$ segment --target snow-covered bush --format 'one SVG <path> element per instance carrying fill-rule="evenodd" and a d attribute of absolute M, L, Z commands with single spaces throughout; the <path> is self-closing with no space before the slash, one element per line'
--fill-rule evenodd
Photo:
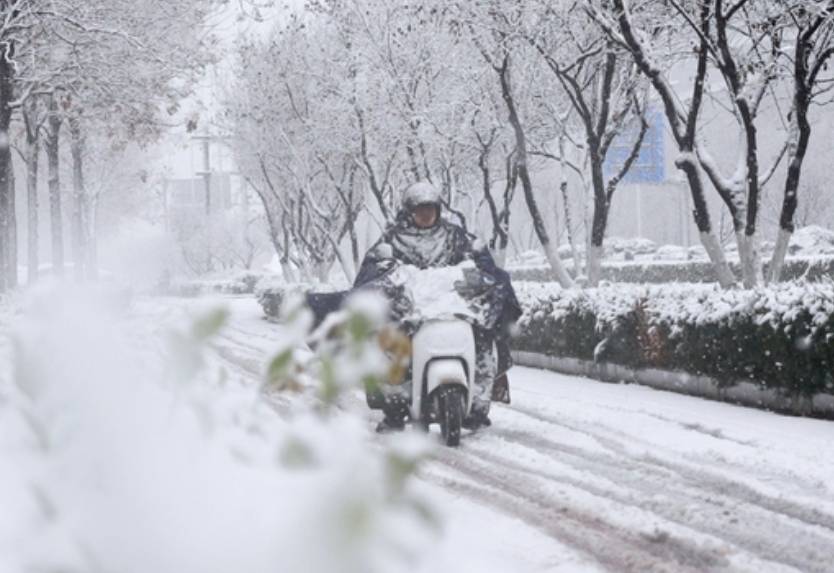
<path fill-rule="evenodd" d="M 285 282 L 281 280 L 265 280 L 257 284 L 255 294 L 267 317 L 278 320 L 282 308 L 288 297 L 297 296 L 303 297 L 314 314 L 314 323 L 318 324 L 323 320 L 327 313 L 338 309 L 344 296 L 343 291 L 338 291 L 336 286 L 331 284 L 296 282 Z"/>
<path fill-rule="evenodd" d="M 707 375 L 726 385 L 749 380 L 791 395 L 834 392 L 834 282 L 825 281 L 814 283 L 784 283 L 752 290 L 725 290 L 705 285 L 630 286 L 620 285 L 583 290 L 560 290 L 554 285 L 518 282 L 517 287 L 524 311 L 514 343 L 517 350 L 615 363 L 635 367 L 656 367 Z"/>
<path fill-rule="evenodd" d="M 366 340 L 385 315 L 373 301 L 355 299 L 334 319 L 341 327 L 315 355 L 297 350 L 309 335 L 310 315 L 298 306 L 291 308 L 275 358 L 266 369 L 262 388 L 237 381 L 208 346 L 227 318 L 223 309 L 211 311 L 166 338 L 158 331 L 142 336 L 142 328 L 120 313 L 121 303 L 105 308 L 84 294 L 70 296 L 36 292 L 15 329 L 14 373 L 11 379 L 0 373 L 0 571 L 128 572 L 376 572 L 427 570 L 452 567 L 424 548 L 437 543 L 439 532 L 434 512 L 409 478 L 426 450 L 424 439 L 411 434 L 378 444 L 370 440 L 366 421 L 346 408 L 333 408 L 345 394 L 381 372 L 380 350 Z M 292 416 L 278 416 L 279 407 L 289 407 Z"/>
<path fill-rule="evenodd" d="M 807 256 L 818 255 L 834 255 L 834 231 L 829 230 L 816 225 L 808 225 L 796 231 L 791 238 L 789 249 L 789 253 L 793 255 L 803 255 Z"/>
<path fill-rule="evenodd" d="M 162 293 L 178 296 L 192 297 L 210 294 L 227 294 L 236 295 L 256 293 L 257 285 L 267 277 L 262 272 L 252 271 L 237 271 L 226 277 L 220 278 L 206 278 L 187 280 L 175 280 L 161 289 Z"/>
<path fill-rule="evenodd" d="M 705 260 L 690 260 L 686 261 L 653 261 L 611 262 L 602 265 L 602 280 L 614 283 L 661 284 L 678 282 L 685 283 L 717 283 L 712 264 Z M 834 276 L 834 256 L 818 256 L 809 258 L 795 258 L 786 260 L 783 272 L 784 280 L 804 279 L 810 281 L 824 280 Z M 555 280 L 549 268 L 541 266 L 513 269 L 509 269 L 512 279 L 520 281 L 535 281 L 550 282 Z M 731 262 L 730 266 L 737 276 L 741 277 L 741 270 L 738 262 Z"/>
<path fill-rule="evenodd" d="M 658 250 L 658 245 L 649 239 L 641 238 L 628 238 L 612 237 L 605 241 L 604 246 L 607 254 L 617 254 L 630 253 L 633 255 L 644 255 L 653 253 Z"/>

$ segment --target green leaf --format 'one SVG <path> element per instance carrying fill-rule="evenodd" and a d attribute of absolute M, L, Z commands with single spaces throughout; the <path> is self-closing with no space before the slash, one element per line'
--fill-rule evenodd
<path fill-rule="evenodd" d="M 315 463 L 315 458 L 309 445 L 305 443 L 295 436 L 286 442 L 280 452 L 279 457 L 282 464 L 286 467 L 300 468 L 313 466 Z"/>
<path fill-rule="evenodd" d="M 270 383 L 275 383 L 285 379 L 288 375 L 293 356 L 293 348 L 289 348 L 276 355 L 270 362 L 267 371 L 267 381 Z"/>
<path fill-rule="evenodd" d="M 192 334 L 196 340 L 206 340 L 211 338 L 217 334 L 227 322 L 229 314 L 227 308 L 219 308 L 194 321 L 192 328 Z"/>

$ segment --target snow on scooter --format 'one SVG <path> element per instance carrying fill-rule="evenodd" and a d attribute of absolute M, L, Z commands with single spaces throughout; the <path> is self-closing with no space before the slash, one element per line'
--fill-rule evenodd
<path fill-rule="evenodd" d="M 411 310 L 402 322 L 404 329 L 411 333 L 410 356 L 410 367 L 403 369 L 403 377 L 388 380 L 379 387 L 368 389 L 366 396 L 368 406 L 373 409 L 406 413 L 412 422 L 427 430 L 433 422 L 439 424 L 443 442 L 449 446 L 457 446 L 460 440 L 463 421 L 471 412 L 476 363 L 474 326 L 479 318 L 471 307 L 456 291 L 455 286 L 463 277 L 463 269 L 472 267 L 471 262 L 453 267 L 420 270 L 410 266 L 399 267 L 389 276 L 391 284 L 403 289 L 403 293 L 410 303 Z"/>

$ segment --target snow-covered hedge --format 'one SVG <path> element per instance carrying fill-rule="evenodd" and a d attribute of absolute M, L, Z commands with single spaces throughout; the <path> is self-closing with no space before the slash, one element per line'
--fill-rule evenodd
<path fill-rule="evenodd" d="M 315 309 L 321 307 L 321 304 L 311 304 L 310 297 L 321 299 L 333 295 L 337 288 L 333 285 L 319 284 L 304 282 L 286 282 L 281 279 L 267 280 L 259 282 L 255 290 L 255 294 L 267 317 L 278 318 L 285 300 L 291 295 L 299 295 L 305 297 L 309 305 Z M 324 316 L 314 316 L 314 321 L 317 325 Z M 324 307 L 331 307 L 335 310 L 338 304 L 325 304 Z"/>
<path fill-rule="evenodd" d="M 620 262 L 604 264 L 602 270 L 602 279 L 609 282 L 623 283 L 660 284 L 677 282 L 692 283 L 712 283 L 717 282 L 712 265 L 706 261 L 649 261 L 645 262 Z M 834 276 L 834 257 L 828 256 L 788 259 L 783 270 L 785 280 L 796 280 L 801 278 L 810 281 L 822 280 Z M 555 280 L 552 270 L 546 266 L 509 269 L 512 279 L 519 281 L 532 281 L 549 282 Z M 742 274 L 738 263 L 733 262 L 729 264 L 738 277 Z"/>
<path fill-rule="evenodd" d="M 232 276 L 225 278 L 184 280 L 173 281 L 164 289 L 165 293 L 177 296 L 194 297 L 209 294 L 250 294 L 254 293 L 259 282 L 265 279 L 265 274 L 253 271 L 244 271 Z"/>
<path fill-rule="evenodd" d="M 708 285 L 615 286 L 583 290 L 559 290 L 553 285 L 541 283 L 518 283 L 516 287 L 525 310 L 513 343 L 516 350 L 613 363 L 631 367 L 653 367 L 709 376 L 725 386 L 746 380 L 792 395 L 834 394 L 834 282 L 825 281 L 816 283 L 786 283 L 754 290 L 722 290 Z"/>

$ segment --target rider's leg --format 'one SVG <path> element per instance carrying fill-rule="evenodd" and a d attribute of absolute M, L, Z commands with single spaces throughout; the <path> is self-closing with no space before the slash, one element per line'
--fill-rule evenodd
<path fill-rule="evenodd" d="M 385 402 L 383 406 L 384 419 L 378 424 L 376 430 L 381 433 L 405 429 L 405 420 L 408 415 L 409 409 L 409 402 L 408 398 L 411 392 L 411 387 L 410 382 L 395 386 L 386 386 L 383 392 Z"/>
<path fill-rule="evenodd" d="M 509 325 L 503 324 L 499 324 L 495 339 L 495 343 L 497 358 L 497 374 L 501 374 L 506 372 L 512 367 L 512 359 L 510 349 L 510 338 Z"/>
<path fill-rule="evenodd" d="M 496 371 L 495 357 L 493 352 L 494 342 L 494 337 L 491 332 L 475 327 L 475 338 L 476 364 L 474 380 L 472 413 L 466 426 L 478 427 L 491 424 L 488 417 L 492 392 Z"/>
<path fill-rule="evenodd" d="M 398 410 L 390 410 L 386 409 L 384 412 L 384 419 L 377 424 L 376 431 L 379 433 L 384 433 L 403 430 L 405 427 L 405 414 Z"/>

